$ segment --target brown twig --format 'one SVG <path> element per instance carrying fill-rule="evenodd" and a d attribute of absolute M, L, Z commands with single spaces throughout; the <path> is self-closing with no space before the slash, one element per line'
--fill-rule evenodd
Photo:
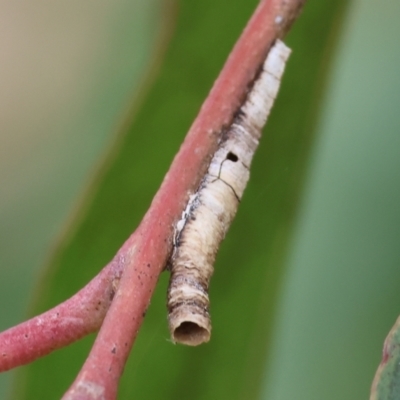
<path fill-rule="evenodd" d="M 124 245 L 119 254 L 124 254 L 126 266 L 119 287 L 89 356 L 75 381 L 64 396 L 63 400 L 92 400 L 97 399 L 110 400 L 116 398 L 118 383 L 130 350 L 139 328 L 153 292 L 159 275 L 163 269 L 170 253 L 172 244 L 171 240 L 173 226 L 179 218 L 191 192 L 195 190 L 203 176 L 215 150 L 223 128 L 231 123 L 235 112 L 241 104 L 245 96 L 247 88 L 254 78 L 272 43 L 286 32 L 299 12 L 305 0 L 263 0 L 258 7 L 227 61 L 220 75 L 192 126 L 183 144 L 142 222 L 134 234 Z"/>

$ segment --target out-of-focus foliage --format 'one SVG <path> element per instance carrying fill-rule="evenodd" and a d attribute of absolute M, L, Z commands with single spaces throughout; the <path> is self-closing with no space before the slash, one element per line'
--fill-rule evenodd
<path fill-rule="evenodd" d="M 400 2 L 378 1 L 357 1 L 352 5 L 342 33 L 341 44 L 328 89 L 328 100 L 323 107 L 322 122 L 317 130 L 321 133 L 316 145 L 292 249 L 289 253 L 288 272 L 280 298 L 271 356 L 265 376 L 265 398 L 269 400 L 368 399 L 372 380 L 381 358 L 383 342 L 400 312 L 400 206 L 400 77 L 400 47 L 397 42 L 400 34 L 400 26 L 397 20 L 400 13 Z"/>
<path fill-rule="evenodd" d="M 343 295 L 346 285 L 331 286 L 336 289 L 332 308 L 323 295 L 330 292 L 323 282 L 347 282 L 350 275 L 356 278 L 361 271 L 345 263 L 341 263 L 341 275 L 333 275 L 338 268 L 334 257 L 331 265 L 325 260 L 313 270 L 296 270 L 296 247 L 303 237 L 295 236 L 295 248 L 291 254 L 284 295 L 280 294 L 288 251 L 307 165 L 330 62 L 335 54 L 337 40 L 342 38 L 341 26 L 347 1 L 309 2 L 287 41 L 293 51 L 277 103 L 274 108 L 252 170 L 252 177 L 235 222 L 221 249 L 211 289 L 213 332 L 211 343 L 197 348 L 176 347 L 169 342 L 165 313 L 166 273 L 161 277 L 157 291 L 123 377 L 119 398 L 154 399 L 251 399 L 259 397 L 264 384 L 266 399 L 328 399 L 365 397 L 381 345 L 376 329 L 374 343 L 361 346 L 371 310 L 381 312 L 383 302 L 374 308 L 372 299 L 366 308 L 358 297 L 366 296 L 362 285 L 353 287 L 352 296 Z M 120 135 L 127 135 L 99 175 L 75 228 L 60 246 L 49 264 L 45 277 L 36 292 L 36 302 L 31 313 L 43 311 L 68 297 L 88 281 L 112 256 L 136 225 L 147 208 L 183 137 L 240 32 L 257 3 L 255 0 L 238 2 L 234 5 L 220 0 L 197 2 L 179 1 L 175 31 L 159 71 L 129 129 Z M 93 338 L 88 338 L 21 369 L 16 377 L 17 384 L 12 399 L 57 399 L 72 381 L 89 350 Z M 330 228 L 319 224 L 327 219 L 335 221 L 340 212 L 328 209 L 325 214 L 311 220 L 318 239 L 326 236 L 326 242 L 317 244 L 320 254 L 329 254 L 332 237 L 321 234 Z M 342 181 L 353 168 L 363 170 L 364 166 L 340 163 L 346 152 L 346 146 L 339 147 L 333 164 L 338 171 L 336 181 Z M 334 181 L 326 190 L 329 194 L 329 204 L 345 206 L 344 196 L 355 186 L 350 183 L 340 192 L 342 197 L 335 199 Z M 342 306 L 359 313 L 361 321 L 334 309 L 342 297 Z M 287 312 L 289 299 L 297 305 L 295 316 Z M 337 236 L 344 239 L 348 229 L 344 220 Z M 329 333 L 338 338 L 334 346 L 324 339 Z M 341 350 L 340 337 L 354 340 Z M 356 242 L 344 248 L 358 253 Z M 325 317 L 317 320 L 305 317 L 318 315 L 319 309 Z M 366 356 L 359 364 L 352 352 Z M 326 359 L 335 361 L 322 368 L 318 367 Z M 97 124 L 103 119 L 100 112 L 92 123 Z M 315 287 L 320 289 L 319 296 L 311 296 Z M 263 384 L 263 370 L 267 363 L 267 374 Z M 346 107 L 350 115 L 353 105 L 350 101 Z M 303 287 L 303 297 L 295 291 Z M 327 392 L 320 391 L 323 380 Z M 325 115 L 329 115 L 329 107 L 324 107 Z M 307 211 L 307 198 L 302 202 Z M 324 345 L 331 351 L 323 353 Z M 307 255 L 315 249 L 308 247 Z M 369 269 L 363 273 L 373 275 Z M 337 324 L 333 330 L 334 316 Z"/>

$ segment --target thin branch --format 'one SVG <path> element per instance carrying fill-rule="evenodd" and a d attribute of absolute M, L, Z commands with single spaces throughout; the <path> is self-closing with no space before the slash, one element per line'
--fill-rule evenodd
<path fill-rule="evenodd" d="M 274 41 L 286 32 L 299 12 L 305 0 L 264 0 L 260 4 L 231 54 L 220 75 L 192 126 L 183 144 L 142 222 L 133 237 L 129 238 L 121 250 L 126 255 L 125 268 L 119 287 L 89 356 L 77 378 L 63 398 L 65 400 L 111 400 L 116 398 L 118 383 L 130 350 L 141 324 L 159 275 L 163 270 L 172 247 L 173 226 L 179 219 L 191 192 L 195 191 L 207 168 L 211 158 L 215 151 L 223 129 L 231 124 L 235 111 L 239 108 L 245 97 L 246 91 Z"/>
<path fill-rule="evenodd" d="M 29 363 L 40 357 L 44 356 L 55 350 L 66 346 L 90 333 L 97 331 L 100 327 L 113 299 L 117 287 L 124 268 L 123 257 L 117 255 L 96 277 L 77 293 L 66 301 L 46 312 L 5 331 L 0 334 L 0 373 L 16 367 Z"/>

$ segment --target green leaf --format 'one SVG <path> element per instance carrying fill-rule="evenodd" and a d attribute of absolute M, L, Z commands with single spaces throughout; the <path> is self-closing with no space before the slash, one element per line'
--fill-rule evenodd
<path fill-rule="evenodd" d="M 400 25 L 396 23 L 400 10 L 400 2 L 362 2 L 353 2 L 345 22 L 338 55 L 318 128 L 320 135 L 316 144 L 296 228 L 288 258 L 287 269 L 278 301 L 279 312 L 275 319 L 273 338 L 264 375 L 264 400 L 309 400 L 368 399 L 373 377 L 381 359 L 383 342 L 399 313 L 400 295 L 399 289 L 400 273 L 400 175 L 400 117 L 398 105 L 400 101 L 400 48 L 397 43 L 400 32 Z M 399 383 L 387 381 L 380 388 L 381 394 L 389 395 L 389 383 L 393 388 Z M 384 377 L 389 378 L 392 363 Z"/>
<path fill-rule="evenodd" d="M 196 348 L 171 345 L 167 329 L 165 303 L 167 275 L 163 274 L 121 382 L 119 399 L 188 399 L 254 399 L 260 392 L 262 372 L 265 361 L 275 309 L 274 303 L 283 273 L 288 241 L 292 230 L 310 148 L 312 144 L 321 90 L 327 71 L 326 58 L 332 54 L 337 23 L 342 16 L 345 0 L 323 2 L 310 2 L 287 41 L 293 51 L 278 100 L 274 108 L 252 170 L 252 177 L 235 221 L 220 251 L 211 287 L 212 338 L 210 343 Z M 234 5 L 222 0 L 206 0 L 202 2 L 180 1 L 175 31 L 156 79 L 128 129 L 120 134 L 121 139 L 100 171 L 79 217 L 52 259 L 37 293 L 37 301 L 31 313 L 37 314 L 64 300 L 80 288 L 106 264 L 137 225 L 146 210 L 183 138 L 243 27 L 257 4 L 255 0 L 238 2 Z M 75 377 L 94 340 L 90 337 L 20 369 L 13 399 L 58 399 Z"/>

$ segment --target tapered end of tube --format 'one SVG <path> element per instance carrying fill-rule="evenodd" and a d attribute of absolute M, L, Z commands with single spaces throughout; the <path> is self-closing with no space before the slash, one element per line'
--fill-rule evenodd
<path fill-rule="evenodd" d="M 195 305 L 183 304 L 175 307 L 168 317 L 170 331 L 173 342 L 193 346 L 197 346 L 210 340 L 211 332 L 211 320 L 208 312 Z"/>

